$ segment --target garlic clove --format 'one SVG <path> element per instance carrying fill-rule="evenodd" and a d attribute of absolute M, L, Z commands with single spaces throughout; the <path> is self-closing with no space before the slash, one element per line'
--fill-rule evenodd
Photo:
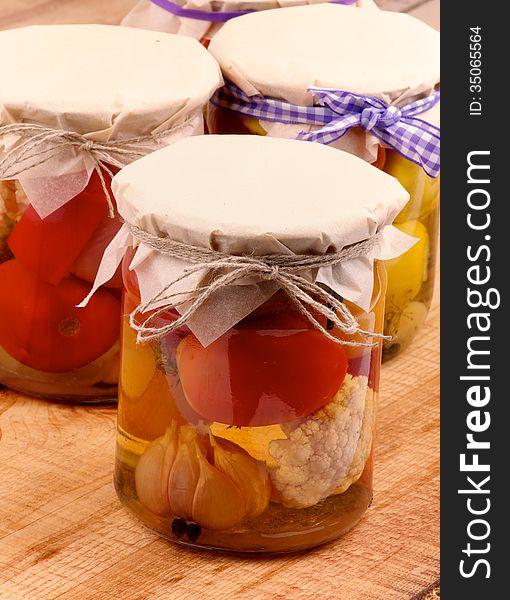
<path fill-rule="evenodd" d="M 207 456 L 211 448 L 208 436 L 198 432 L 196 429 L 189 425 L 183 425 L 180 429 L 180 442 L 189 443 L 198 446 L 198 448 L 203 454 Z"/>
<path fill-rule="evenodd" d="M 246 516 L 250 518 L 258 516 L 267 508 L 271 495 L 271 484 L 265 464 L 252 458 L 244 449 L 232 442 L 211 436 L 210 438 L 214 454 L 214 463 L 215 467 L 233 481 L 243 495 L 245 503 Z"/>
<path fill-rule="evenodd" d="M 190 426 L 183 426 L 180 432 L 178 449 L 168 480 L 167 492 L 172 514 L 185 519 L 191 519 L 192 511 L 193 499 L 199 478 L 200 470 L 197 455 L 199 448 L 198 435 Z"/>
<path fill-rule="evenodd" d="M 167 482 L 177 451 L 177 425 L 173 422 L 163 436 L 153 441 L 147 448 L 138 461 L 135 472 L 135 484 L 138 497 L 141 503 L 154 513 L 160 516 L 169 515 L 171 511 L 167 491 Z"/>
<path fill-rule="evenodd" d="M 200 451 L 197 454 L 200 471 L 200 475 L 193 500 L 192 513 L 193 520 L 204 528 L 219 530 L 228 529 L 242 521 L 246 513 L 246 503 L 242 493 L 232 480 L 209 463 Z"/>
<path fill-rule="evenodd" d="M 161 481 L 163 493 L 167 494 L 167 482 L 177 454 L 179 434 L 179 428 L 176 422 L 173 420 L 170 426 L 165 433 L 165 439 L 167 444 L 167 448 L 164 459 L 163 466 L 163 476 Z"/>

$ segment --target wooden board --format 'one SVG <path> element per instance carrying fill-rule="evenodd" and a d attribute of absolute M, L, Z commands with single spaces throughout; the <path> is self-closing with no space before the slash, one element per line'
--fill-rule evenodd
<path fill-rule="evenodd" d="M 436 302 L 421 336 L 405 354 L 384 367 L 378 431 L 374 503 L 358 527 L 337 542 L 301 555 L 273 558 L 238 557 L 189 551 L 165 542 L 144 529 L 118 504 L 112 484 L 115 411 L 112 407 L 91 409 L 63 406 L 32 399 L 5 391 L 0 393 L 1 462 L 0 507 L 0 599 L 52 600 L 57 597 L 69 600 L 168 599 L 275 599 L 314 600 L 318 599 L 375 600 L 409 599 L 431 586 L 439 577 L 439 521 L 438 306 Z"/>
<path fill-rule="evenodd" d="M 137 0 L 0 0 L 0 29 L 19 27 L 31 24 L 78 23 L 97 23 L 118 24 L 124 15 L 135 5 Z"/>
<path fill-rule="evenodd" d="M 82 408 L 55 404 L 0 390 L 0 600 L 9 600 L 238 600 L 406 600 L 422 597 L 439 579 L 439 307 L 437 293 L 433 308 L 420 337 L 406 353 L 383 368 L 376 462 L 374 503 L 358 527 L 337 542 L 303 554 L 277 557 L 245 557 L 190 551 L 165 542 L 144 529 L 118 503 L 112 484 L 115 419 L 114 408 Z M 69 22 L 116 22 L 134 2 L 130 0 L 1 0 L 0 5 L 0 29 L 30 23 Z"/>

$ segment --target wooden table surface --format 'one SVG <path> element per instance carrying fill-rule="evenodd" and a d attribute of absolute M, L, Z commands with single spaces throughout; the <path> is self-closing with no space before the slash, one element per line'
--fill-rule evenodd
<path fill-rule="evenodd" d="M 439 305 L 437 292 L 431 312 L 419 338 L 406 353 L 383 367 L 375 475 L 375 498 L 371 508 L 358 526 L 339 541 L 303 554 L 275 557 L 234 556 L 187 550 L 168 543 L 144 529 L 118 502 L 112 484 L 115 424 L 115 408 L 83 408 L 55 404 L 0 390 L 0 600 L 254 600 L 409 600 L 422 597 L 439 579 Z M 134 4 L 133 0 L 0 0 L 0 29 L 31 23 L 82 22 L 115 22 Z M 416 6 L 419 2 L 399 0 L 400 6 Z"/>

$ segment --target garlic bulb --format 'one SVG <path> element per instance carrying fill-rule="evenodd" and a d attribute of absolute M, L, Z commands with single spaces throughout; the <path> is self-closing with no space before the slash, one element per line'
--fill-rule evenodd
<path fill-rule="evenodd" d="M 271 494 L 270 480 L 264 463 L 253 458 L 238 445 L 212 435 L 204 436 L 188 425 L 179 427 L 174 422 L 167 430 L 165 435 L 153 441 L 139 460 L 135 473 L 136 490 L 141 504 L 159 516 L 172 516 L 196 522 L 204 528 L 220 530 L 230 528 L 247 518 L 252 518 L 260 514 L 267 508 Z"/>

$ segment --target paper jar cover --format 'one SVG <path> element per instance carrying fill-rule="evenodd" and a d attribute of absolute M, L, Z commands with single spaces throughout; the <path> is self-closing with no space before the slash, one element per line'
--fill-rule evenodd
<path fill-rule="evenodd" d="M 199 39 L 211 39 L 223 25 L 222 23 L 213 23 L 203 20 L 184 18 L 173 14 L 148 0 L 140 0 L 126 16 L 121 24 L 125 26 L 142 28 L 189 36 Z M 300 5 L 320 3 L 328 0 L 228 0 L 224 1 L 208 0 L 175 0 L 175 3 L 186 9 L 197 10 L 209 12 L 218 11 L 224 12 L 250 10 L 258 11 Z M 372 0 L 358 0 L 351 6 L 357 6 L 365 8 L 377 8 Z"/>
<path fill-rule="evenodd" d="M 125 139 L 157 133 L 186 122 L 190 125 L 178 135 L 198 134 L 203 132 L 202 111 L 210 96 L 223 81 L 217 63 L 196 40 L 162 33 L 102 25 L 56 25 L 27 27 L 0 32 L 0 56 L 4 57 L 0 82 L 0 127 L 13 123 L 32 123 L 79 133 L 92 140 L 102 142 Z M 82 182 L 74 179 L 76 189 L 62 190 L 62 204 L 81 191 L 88 180 L 92 168 L 84 152 L 65 150 L 56 158 L 26 172 L 19 178 L 35 208 L 46 214 L 43 180 L 47 177 L 83 172 Z M 17 136 L 1 136 L 0 152 L 9 150 L 20 140 Z M 170 133 L 161 143 L 168 141 L 174 136 Z M 58 186 L 48 185 L 54 191 Z"/>
<path fill-rule="evenodd" d="M 143 158 L 122 170 L 113 180 L 113 187 L 122 219 L 155 235 L 232 254 L 252 253 L 258 255 L 277 253 L 300 254 L 320 254 L 336 251 L 381 232 L 379 243 L 369 254 L 308 275 L 326 284 L 342 296 L 368 310 L 373 284 L 373 258 L 395 258 L 416 241 L 390 225 L 410 196 L 397 180 L 351 155 L 322 145 L 286 139 L 251 136 L 210 136 L 189 138 Z M 271 282 L 247 281 L 222 296 L 218 305 L 221 318 L 211 318 L 211 314 L 188 324 L 204 345 L 211 342 L 272 295 L 276 289 Z M 183 272 L 190 263 L 159 253 L 141 242 L 131 263 L 138 277 L 142 302 L 146 302 Z M 111 277 L 124 251 L 135 242 L 127 227 L 123 227 L 106 252 L 96 282 L 96 287 Z M 207 273 L 201 272 L 175 285 L 172 291 L 178 292 L 199 286 Z"/>
<path fill-rule="evenodd" d="M 387 103 L 400 106 L 422 97 L 430 95 L 440 80 L 439 61 L 439 32 L 407 14 L 376 10 L 351 10 L 345 6 L 328 4 L 288 8 L 284 11 L 272 10 L 246 15 L 228 22 L 214 38 L 208 48 L 221 65 L 225 78 L 239 87 L 248 95 L 260 94 L 304 106 L 312 105 L 314 98 L 307 90 L 310 86 L 329 88 L 374 96 Z M 376 159 L 379 140 L 374 136 L 359 129 L 352 129 L 333 146 L 351 152 L 370 162 Z M 271 135 L 277 137 L 296 137 L 301 130 L 311 130 L 311 126 L 279 124 L 261 120 L 260 124 Z M 420 118 L 439 126 L 437 105 L 430 112 L 421 114 Z"/>

